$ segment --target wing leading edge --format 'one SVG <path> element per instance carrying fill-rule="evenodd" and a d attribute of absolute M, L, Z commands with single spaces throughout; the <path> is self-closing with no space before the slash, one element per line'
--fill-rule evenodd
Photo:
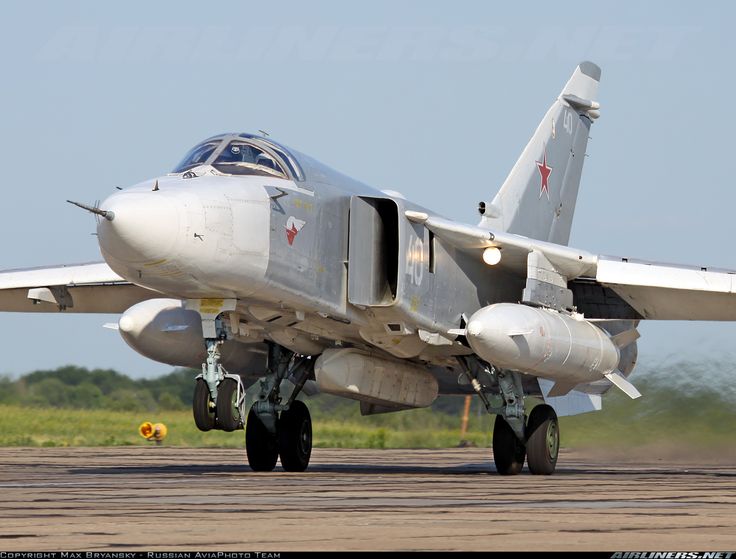
<path fill-rule="evenodd" d="M 461 224 L 419 212 L 407 211 L 406 216 L 410 221 L 423 224 L 441 240 L 459 250 L 477 254 L 480 261 L 484 250 L 493 247 L 500 249 L 502 257 L 498 265 L 521 276 L 527 275 L 529 254 L 533 252 L 542 253 L 560 275 L 570 283 L 575 294 L 575 304 L 590 319 L 613 319 L 696 320 L 736 321 L 736 271 L 638 261 L 622 258 L 598 256 L 588 252 L 509 233 L 492 231 L 481 227 Z M 599 289 L 584 289 L 585 285 Z"/>
<path fill-rule="evenodd" d="M 114 273 L 105 262 L 0 271 L 0 312 L 52 312 L 85 313 L 121 313 L 136 303 L 160 296 L 158 293 L 132 284 Z"/>

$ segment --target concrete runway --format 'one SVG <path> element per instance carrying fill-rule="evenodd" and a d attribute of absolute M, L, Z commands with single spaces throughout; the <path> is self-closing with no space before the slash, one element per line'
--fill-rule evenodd
<path fill-rule="evenodd" d="M 244 451 L 225 449 L 181 449 L 161 447 L 110 448 L 2 448 L 0 454 L 0 550 L 93 550 L 112 551 L 182 549 L 260 551 L 315 550 L 564 550 L 568 549 L 641 550 L 736 549 L 736 466 L 697 466 L 686 458 L 652 464 L 623 463 L 563 450 L 556 475 L 501 477 L 491 473 L 490 449 L 410 450 L 361 450 L 315 449 L 309 471 L 304 474 L 254 474 L 246 467 Z"/>

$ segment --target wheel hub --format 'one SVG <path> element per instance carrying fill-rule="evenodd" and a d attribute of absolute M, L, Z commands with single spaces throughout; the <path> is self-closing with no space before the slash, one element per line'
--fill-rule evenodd
<path fill-rule="evenodd" d="M 308 421 L 303 421 L 301 426 L 299 435 L 298 439 L 300 450 L 303 454 L 308 453 L 311 446 L 311 435 Z"/>
<path fill-rule="evenodd" d="M 559 439 L 557 427 L 557 423 L 551 420 L 547 428 L 546 439 L 548 452 L 551 459 L 556 459 L 559 449 Z"/>

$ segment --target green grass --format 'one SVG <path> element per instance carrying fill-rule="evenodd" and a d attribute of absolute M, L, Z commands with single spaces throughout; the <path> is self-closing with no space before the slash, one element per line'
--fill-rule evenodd
<path fill-rule="evenodd" d="M 665 369 L 636 381 L 644 397 L 633 401 L 614 389 L 604 397 L 603 411 L 561 419 L 562 446 L 570 448 L 618 448 L 668 446 L 674 449 L 707 448 L 717 451 L 736 451 L 736 389 L 731 382 L 702 382 L 707 373 L 691 367 L 689 375 L 677 377 Z M 243 448 L 243 431 L 228 433 L 216 431 L 205 433 L 196 430 L 189 409 L 146 411 L 123 411 L 107 409 L 78 409 L 32 405 L 0 404 L 0 446 L 97 446 L 150 444 L 138 435 L 138 425 L 144 421 L 162 422 L 167 425 L 169 434 L 165 444 L 170 446 Z M 308 401 L 314 422 L 314 445 L 318 447 L 359 448 L 437 448 L 457 446 L 460 440 L 457 402 L 453 400 L 438 401 L 438 409 L 422 409 L 365 417 L 360 416 L 357 403 L 321 395 Z M 465 439 L 485 448 L 490 445 L 493 417 L 479 411 L 479 401 L 475 397 L 470 417 L 469 431 Z"/>
<path fill-rule="evenodd" d="M 143 421 L 164 422 L 168 428 L 167 444 L 186 446 L 239 446 L 242 442 L 239 437 L 233 437 L 232 434 L 220 432 L 206 433 L 199 432 L 193 424 L 190 412 L 173 411 L 150 414 L 143 412 L 135 412 L 49 408 L 31 408 L 3 405 L 0 409 L 0 446 L 97 446 L 150 444 L 138 435 L 138 427 Z"/>
<path fill-rule="evenodd" d="M 0 446 L 44 446 L 53 447 L 131 445 L 151 445 L 138 434 L 138 426 L 144 421 L 161 422 L 166 424 L 169 433 L 164 444 L 171 446 L 206 447 L 243 447 L 243 431 L 228 433 L 216 431 L 203 433 L 195 428 L 190 411 L 162 411 L 158 413 L 36 408 L 0 405 Z M 349 420 L 316 418 L 314 424 L 314 445 L 318 447 L 373 448 L 437 448 L 455 446 L 459 443 L 459 429 L 438 426 L 436 421 L 430 421 L 427 427 L 390 426 L 383 417 Z M 488 432 L 472 431 L 465 437 L 479 445 L 486 445 L 490 439 Z M 406 414 L 432 415 L 430 410 L 415 410 Z M 417 420 L 413 419 L 408 422 L 413 425 Z"/>
<path fill-rule="evenodd" d="M 194 371 L 181 369 L 154 379 L 134 380 L 112 370 L 91 370 L 70 365 L 47 371 L 35 371 L 15 380 L 0 375 L 0 445 L 63 446 L 150 445 L 136 433 L 142 421 L 164 422 L 168 427 L 167 445 L 199 447 L 243 447 L 243 432 L 225 433 L 217 431 L 202 433 L 195 428 L 190 411 Z M 569 447 L 627 448 L 665 445 L 674 449 L 697 447 L 736 452 L 736 364 L 730 360 L 713 358 L 705 361 L 666 360 L 643 367 L 631 377 L 644 396 L 634 402 L 614 388 L 604 398 L 603 411 L 561 419 L 562 446 Z M 358 403 L 322 394 L 307 401 L 314 421 L 314 444 L 324 447 L 383 448 L 432 448 L 457 446 L 460 438 L 459 429 L 462 397 L 442 396 L 433 404 L 433 408 L 361 417 Z M 490 445 L 493 418 L 481 410 L 480 400 L 474 397 L 467 440 L 481 447 Z M 252 399 L 256 386 L 246 394 Z"/>
<path fill-rule="evenodd" d="M 702 447 L 736 449 L 736 412 L 731 404 L 710 400 L 705 397 L 678 401 L 675 394 L 652 394 L 648 399 L 630 400 L 625 396 L 614 393 L 604 399 L 604 411 L 560 419 L 560 425 L 563 445 L 570 447 L 604 447 L 643 446 L 663 444 L 693 448 Z M 669 395 L 671 399 L 665 405 L 664 401 Z"/>

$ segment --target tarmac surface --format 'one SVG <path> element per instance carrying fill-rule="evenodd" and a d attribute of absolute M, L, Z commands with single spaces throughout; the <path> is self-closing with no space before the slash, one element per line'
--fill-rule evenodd
<path fill-rule="evenodd" d="M 303 550 L 731 550 L 736 549 L 736 465 L 697 465 L 686 458 L 652 463 L 623 462 L 563 450 L 555 475 L 501 477 L 494 473 L 489 449 L 409 450 L 314 449 L 310 469 L 304 474 L 250 472 L 242 450 L 151 447 L 119 447 L 115 448 L 0 448 L 0 550 L 222 550 L 260 552 Z"/>

